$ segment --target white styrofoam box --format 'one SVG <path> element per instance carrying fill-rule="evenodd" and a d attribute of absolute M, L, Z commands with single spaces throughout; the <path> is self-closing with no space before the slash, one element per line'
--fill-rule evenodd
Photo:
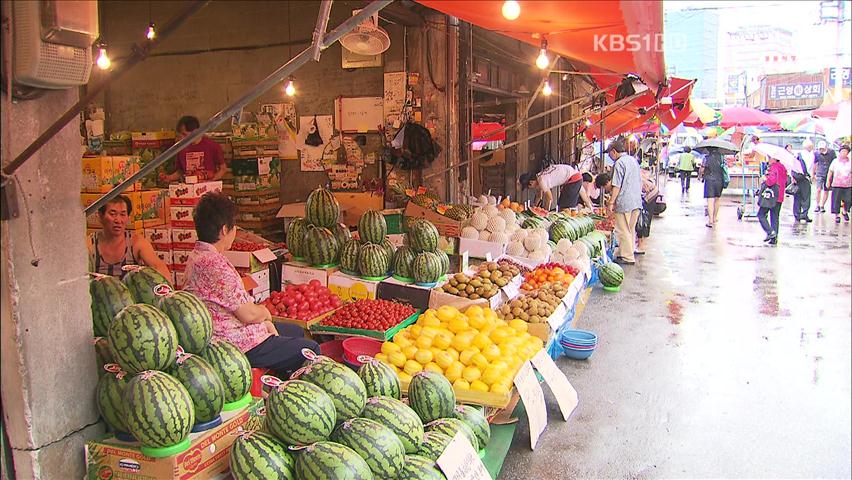
<path fill-rule="evenodd" d="M 308 283 L 314 279 L 318 280 L 321 284 L 327 286 L 329 276 L 338 269 L 337 267 L 327 268 L 316 268 L 300 262 L 288 262 L 283 266 L 282 273 L 282 282 L 297 284 Z"/>
<path fill-rule="evenodd" d="M 470 258 L 488 259 L 489 255 L 491 259 L 495 259 L 505 254 L 506 245 L 502 244 L 479 240 L 464 238 L 459 238 L 459 255 L 466 251 L 467 251 Z"/>
<path fill-rule="evenodd" d="M 257 287 L 254 288 L 253 291 L 266 291 L 270 290 L 270 271 L 268 267 L 264 269 L 253 273 L 248 275 L 257 283 Z"/>
<path fill-rule="evenodd" d="M 200 197 L 209 192 L 217 191 L 221 191 L 223 185 L 222 181 L 211 181 L 191 184 L 183 183 L 169 185 L 169 196 L 171 205 L 188 206 L 193 206 L 197 204 Z"/>
<path fill-rule="evenodd" d="M 172 236 L 171 229 L 165 225 L 164 227 L 152 228 L 144 228 L 144 236 L 151 244 L 155 251 L 170 251 L 172 248 Z"/>

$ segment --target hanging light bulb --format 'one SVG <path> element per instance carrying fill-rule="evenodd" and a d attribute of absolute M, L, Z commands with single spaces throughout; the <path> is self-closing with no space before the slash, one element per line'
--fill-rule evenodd
<path fill-rule="evenodd" d="M 111 61 L 107 53 L 105 45 L 99 45 L 99 54 L 96 60 L 96 64 L 101 70 L 105 70 L 109 69 L 111 65 Z"/>
<path fill-rule="evenodd" d="M 508 0 L 503 3 L 502 10 L 502 15 L 508 20 L 514 20 L 519 17 L 521 8 L 519 2 L 514 0 Z"/>
<path fill-rule="evenodd" d="M 296 89 L 294 83 L 293 77 L 290 77 L 285 87 L 284 91 L 287 96 L 293 97 L 296 93 Z"/>
<path fill-rule="evenodd" d="M 546 80 L 542 89 L 542 94 L 545 96 L 550 96 L 552 93 L 552 89 L 549 83 L 549 80 Z"/>
<path fill-rule="evenodd" d="M 540 53 L 536 60 L 536 66 L 540 69 L 544 70 L 550 65 L 550 61 L 547 54 L 547 41 L 543 37 L 542 41 Z"/>
<path fill-rule="evenodd" d="M 156 36 L 156 34 L 154 22 L 151 22 L 148 27 L 146 33 L 146 38 L 149 40 L 153 40 Z"/>

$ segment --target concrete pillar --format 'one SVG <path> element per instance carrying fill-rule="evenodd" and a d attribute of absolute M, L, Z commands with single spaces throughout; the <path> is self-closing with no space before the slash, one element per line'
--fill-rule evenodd
<path fill-rule="evenodd" d="M 81 139 L 78 122 L 73 121 L 26 163 L 17 173 L 19 218 L 3 221 L 0 244 L 0 347 L 3 424 L 12 450 L 16 479 L 75 479 L 84 476 L 84 442 L 103 432 L 94 401 L 94 390 L 97 378 L 92 340 L 92 324 L 86 270 L 85 221 L 80 202 L 81 162 Z M 2 95 L 2 164 L 6 164 L 78 99 L 77 90 L 51 92 L 36 100 L 12 103 Z"/>

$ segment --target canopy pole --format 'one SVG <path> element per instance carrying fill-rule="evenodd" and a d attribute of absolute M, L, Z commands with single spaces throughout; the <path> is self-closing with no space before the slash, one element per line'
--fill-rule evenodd
<path fill-rule="evenodd" d="M 208 121 L 160 154 L 136 173 L 115 187 L 91 205 L 84 210 L 87 215 L 92 213 L 125 190 L 129 186 L 155 170 L 158 166 L 174 156 L 204 134 L 238 112 L 250 102 L 271 88 L 285 79 L 299 68 L 312 60 L 313 44 L 273 72 L 245 94 L 229 106 L 212 116 Z M 332 31 L 322 37 L 321 51 L 327 48 L 369 17 L 394 1 L 392 0 L 375 0 L 366 6 L 356 15 L 349 18 Z M 319 10 L 327 16 L 330 12 L 330 5 L 333 0 L 324 0 Z M 328 23 L 328 18 L 317 18 L 317 29 Z"/>

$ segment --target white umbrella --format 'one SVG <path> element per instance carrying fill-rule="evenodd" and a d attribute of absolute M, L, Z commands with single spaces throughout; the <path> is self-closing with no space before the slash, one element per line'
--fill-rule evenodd
<path fill-rule="evenodd" d="M 761 153 L 763 155 L 777 159 L 785 166 L 788 171 L 801 171 L 801 167 L 795 156 L 784 148 L 779 146 L 767 143 L 758 143 L 752 147 L 754 151 Z"/>

